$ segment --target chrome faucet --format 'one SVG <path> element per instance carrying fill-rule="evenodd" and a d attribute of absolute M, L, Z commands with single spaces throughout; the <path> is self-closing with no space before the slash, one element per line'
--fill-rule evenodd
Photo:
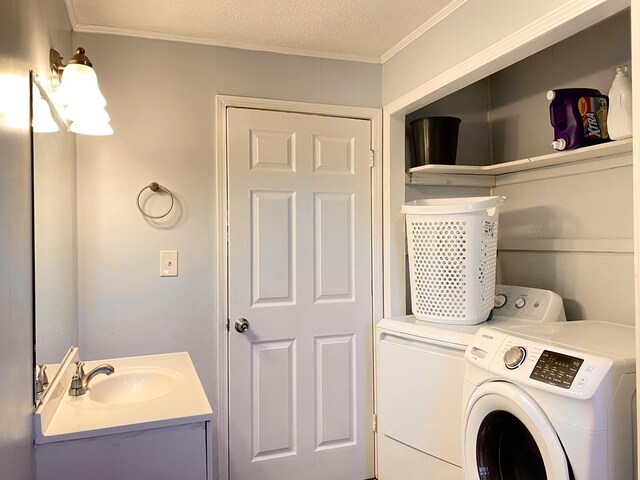
<path fill-rule="evenodd" d="M 92 370 L 87 374 L 84 373 L 84 362 L 78 361 L 76 364 L 76 372 L 73 376 L 69 390 L 69 396 L 80 396 L 86 393 L 89 383 L 94 376 L 101 374 L 111 375 L 115 371 L 112 365 L 106 364 L 99 365 Z"/>

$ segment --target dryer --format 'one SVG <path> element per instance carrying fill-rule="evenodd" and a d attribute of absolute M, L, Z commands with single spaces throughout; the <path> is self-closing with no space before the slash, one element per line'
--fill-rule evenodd
<path fill-rule="evenodd" d="M 480 325 L 460 326 L 431 323 L 418 320 L 412 315 L 381 320 L 377 326 L 377 421 L 378 479 L 383 480 L 403 480 L 424 479 L 427 472 L 429 478 L 444 480 L 463 480 L 461 435 L 462 423 L 462 390 L 465 364 L 464 352 L 482 325 L 493 325 L 565 321 L 565 316 L 561 298 L 553 292 L 523 287 L 497 285 L 493 319 Z"/>
<path fill-rule="evenodd" d="M 631 480 L 636 478 L 635 465 L 635 331 L 633 327 L 604 322 L 576 321 L 557 324 L 480 327 L 466 353 L 463 429 L 464 469 L 467 480 L 510 480 L 516 478 L 524 480 Z"/>

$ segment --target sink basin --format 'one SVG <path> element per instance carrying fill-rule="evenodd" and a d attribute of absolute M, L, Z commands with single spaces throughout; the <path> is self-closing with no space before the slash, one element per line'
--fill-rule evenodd
<path fill-rule="evenodd" d="M 170 370 L 154 368 L 142 368 L 119 368 L 110 376 L 97 376 L 91 381 L 87 394 L 92 401 L 109 405 L 123 405 L 150 401 L 165 396 L 175 389 L 180 375 Z"/>
<path fill-rule="evenodd" d="M 125 433 L 204 422 L 213 420 L 213 413 L 188 352 L 181 352 L 133 357 L 113 358 L 88 361 L 85 366 L 86 373 L 104 363 L 112 365 L 116 371 L 110 375 L 99 374 L 92 378 L 84 395 L 74 396 L 67 394 L 80 356 L 75 347 L 65 360 L 34 416 L 34 440 L 38 445 Z"/>

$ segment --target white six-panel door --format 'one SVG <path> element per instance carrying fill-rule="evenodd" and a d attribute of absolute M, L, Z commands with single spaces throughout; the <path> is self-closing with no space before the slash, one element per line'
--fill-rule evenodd
<path fill-rule="evenodd" d="M 359 480 L 373 477 L 373 364 L 372 341 L 370 121 L 238 108 L 228 109 L 229 233 L 229 455 L 231 480 L 290 480 L 332 479 Z M 249 326 L 242 334 L 236 330 L 235 321 L 244 318 Z"/>

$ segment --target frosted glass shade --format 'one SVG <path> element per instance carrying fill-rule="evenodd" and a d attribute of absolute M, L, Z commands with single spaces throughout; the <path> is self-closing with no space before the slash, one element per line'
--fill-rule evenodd
<path fill-rule="evenodd" d="M 84 104 L 67 105 L 63 111 L 63 115 L 67 120 L 74 121 L 82 121 L 91 120 L 95 122 L 110 122 L 110 117 L 103 106 Z"/>
<path fill-rule="evenodd" d="M 65 115 L 69 114 L 69 118 L 73 122 L 69 128 L 71 132 L 87 135 L 91 135 L 104 136 L 114 134 L 109 122 L 110 118 L 103 106 L 77 106 L 65 108 Z"/>
<path fill-rule="evenodd" d="M 113 134 L 113 130 L 108 122 L 99 122 L 93 121 L 89 119 L 74 121 L 69 128 L 70 131 L 76 133 L 85 135 L 100 136 L 105 136 Z"/>
<path fill-rule="evenodd" d="M 63 112 L 64 117 L 72 122 L 69 131 L 80 134 L 101 136 L 114 134 L 109 122 L 110 118 L 105 109 L 106 101 L 99 89 L 96 74 L 92 67 L 80 64 L 69 64 L 64 70 L 61 84 L 57 92 L 58 101 L 65 106 Z"/>
<path fill-rule="evenodd" d="M 86 65 L 78 64 L 68 64 L 63 72 L 61 83 L 57 90 L 56 94 L 58 102 L 66 106 L 82 104 L 85 105 L 106 106 L 106 101 L 99 88 L 96 75 L 94 69 Z"/>

